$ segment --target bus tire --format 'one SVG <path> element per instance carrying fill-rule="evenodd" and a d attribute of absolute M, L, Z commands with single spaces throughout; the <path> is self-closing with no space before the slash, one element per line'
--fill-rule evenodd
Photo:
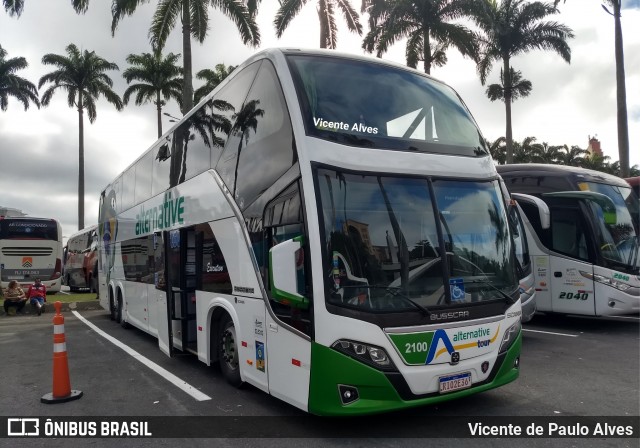
<path fill-rule="evenodd" d="M 110 318 L 112 321 L 116 321 L 117 315 L 117 311 L 116 306 L 114 302 L 112 294 L 110 292 L 109 305 L 109 310 Z"/>
<path fill-rule="evenodd" d="M 218 342 L 218 358 L 221 371 L 227 382 L 235 387 L 240 387 L 243 383 L 240 376 L 239 359 L 236 330 L 233 321 L 229 315 L 225 314 L 222 318 L 220 324 L 220 330 Z"/>
<path fill-rule="evenodd" d="M 119 293 L 116 305 L 115 322 L 117 323 L 121 323 L 122 315 L 122 299 Z"/>

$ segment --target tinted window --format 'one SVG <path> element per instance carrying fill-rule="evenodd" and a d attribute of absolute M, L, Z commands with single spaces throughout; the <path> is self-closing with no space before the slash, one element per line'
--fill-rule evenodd
<path fill-rule="evenodd" d="M 515 255 L 521 268 L 525 268 L 529 263 L 529 255 L 525 232 L 519 213 L 516 206 L 512 206 L 509 210 L 509 217 L 514 243 Z"/>
<path fill-rule="evenodd" d="M 245 100 L 258 70 L 260 66 L 261 62 L 256 62 L 237 73 L 221 91 L 214 96 L 212 106 L 216 109 L 213 111 L 219 120 L 229 124 L 229 130 L 235 121 L 236 115 L 240 110 Z M 212 152 L 211 166 L 216 166 L 218 171 L 222 174 L 220 165 L 224 158 L 218 160 L 220 152 Z"/>
<path fill-rule="evenodd" d="M 131 167 L 127 169 L 123 175 L 122 189 L 121 210 L 126 210 L 130 208 L 134 205 L 135 177 L 135 167 Z"/>
<path fill-rule="evenodd" d="M 112 184 L 112 190 L 108 194 L 108 203 L 104 205 L 111 208 L 115 213 L 119 213 L 123 210 L 122 205 L 122 175 Z"/>
<path fill-rule="evenodd" d="M 484 156 L 488 154 L 484 141 L 468 111 L 454 91 L 446 85 L 412 71 L 379 63 L 321 56 L 303 56 L 297 55 L 288 57 L 308 135 L 342 143 L 357 146 L 478 156 Z"/>
<path fill-rule="evenodd" d="M 152 190 L 152 180 L 153 158 L 154 154 L 153 152 L 149 152 L 142 157 L 136 164 L 135 171 L 135 191 L 134 193 L 135 203 L 138 204 L 150 198 Z"/>
<path fill-rule="evenodd" d="M 207 224 L 195 227 L 197 231 L 202 233 L 202 290 L 212 292 L 227 294 L 232 294 L 232 286 L 226 262 L 221 250 L 216 240 L 210 225 Z"/>
<path fill-rule="evenodd" d="M 231 126 L 230 117 L 225 115 L 231 110 L 231 105 L 223 100 L 211 99 L 200 107 L 191 117 L 174 132 L 172 143 L 172 154 L 179 163 L 175 165 L 171 177 L 178 180 L 172 181 L 172 185 L 180 183 L 210 168 L 212 159 L 215 164 L 227 140 Z"/>
<path fill-rule="evenodd" d="M 574 189 L 566 177 L 537 175 L 531 176 L 514 176 L 501 173 L 507 187 L 510 192 L 538 195 L 543 193 L 561 191 L 566 191 Z"/>
<path fill-rule="evenodd" d="M 587 230 L 580 210 L 576 208 L 566 207 L 561 208 L 555 207 L 551 207 L 551 229 L 552 249 L 560 253 L 576 258 L 584 260 L 589 260 L 587 236 Z"/>
<path fill-rule="evenodd" d="M 165 191 L 169 188 L 169 175 L 171 162 L 170 155 L 170 145 L 168 140 L 156 146 L 152 151 L 153 155 L 153 168 L 152 191 L 153 196 Z"/>
<path fill-rule="evenodd" d="M 295 161 L 295 154 L 293 148 L 293 135 L 287 109 L 275 71 L 271 63 L 265 60 L 242 108 L 235 116 L 235 123 L 223 155 L 222 170 L 224 174 L 223 179 L 235 198 L 240 208 L 244 209 L 249 205 L 291 167 Z"/>
<path fill-rule="evenodd" d="M 57 225 L 55 221 L 25 220 L 13 220 L 9 218 L 6 218 L 0 221 L 0 239 L 34 239 L 57 240 L 58 238 Z"/>
<path fill-rule="evenodd" d="M 153 235 L 129 240 L 121 242 L 121 251 L 124 274 L 126 280 L 153 284 L 154 255 L 153 250 L 149 248 L 153 240 Z"/>

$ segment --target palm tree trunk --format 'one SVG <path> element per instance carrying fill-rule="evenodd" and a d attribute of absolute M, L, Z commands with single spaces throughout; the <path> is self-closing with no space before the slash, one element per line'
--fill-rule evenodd
<path fill-rule="evenodd" d="M 84 138 L 83 115 L 83 97 L 81 89 L 78 94 L 78 103 L 79 125 L 79 160 L 78 167 L 79 165 L 78 178 L 78 230 L 82 230 L 84 227 Z"/>
<path fill-rule="evenodd" d="M 189 0 L 183 0 L 182 6 L 183 8 L 182 15 L 183 31 L 182 29 L 184 64 L 183 99 L 183 104 L 182 111 L 183 115 L 193 108 L 193 92 L 192 69 L 191 35 L 190 10 L 190 4 Z"/>
<path fill-rule="evenodd" d="M 506 120 L 506 131 L 505 135 L 506 141 L 506 164 L 513 164 L 513 146 L 512 129 L 511 106 L 512 97 L 511 90 L 511 81 L 509 61 L 508 55 L 504 55 L 503 60 L 504 93 Z"/>
<path fill-rule="evenodd" d="M 319 17 L 320 27 L 320 48 L 323 49 L 327 48 L 326 44 L 328 39 L 327 39 L 329 31 L 328 29 L 328 25 L 324 19 L 326 13 L 326 9 L 325 0 L 319 0 L 318 5 L 317 12 Z"/>
<path fill-rule="evenodd" d="M 629 143 L 627 110 L 624 59 L 622 31 L 621 28 L 621 0 L 614 0 L 613 2 L 615 29 L 615 49 L 616 71 L 617 97 L 617 118 L 619 159 L 620 165 L 621 177 L 629 177 Z"/>
<path fill-rule="evenodd" d="M 162 122 L 161 118 L 162 112 L 162 105 L 161 100 L 160 91 L 157 91 L 156 94 L 157 116 L 157 137 L 160 138 L 162 134 Z"/>
<path fill-rule="evenodd" d="M 427 29 L 423 31 L 423 46 L 424 70 L 426 74 L 430 74 L 431 60 L 431 52 L 430 45 L 429 30 Z"/>

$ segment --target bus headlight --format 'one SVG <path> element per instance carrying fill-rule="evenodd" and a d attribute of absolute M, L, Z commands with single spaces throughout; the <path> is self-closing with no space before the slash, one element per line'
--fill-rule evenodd
<path fill-rule="evenodd" d="M 396 371 L 395 365 L 383 348 L 350 340 L 338 340 L 330 347 L 350 357 L 360 361 L 379 370 L 388 371 Z"/>
<path fill-rule="evenodd" d="M 583 271 L 579 271 L 582 276 L 589 279 L 606 285 L 611 286 L 621 291 L 625 291 L 632 287 L 630 285 L 626 284 L 605 276 L 597 274 L 593 274 L 588 272 Z"/>
<path fill-rule="evenodd" d="M 519 320 L 507 329 L 503 337 L 499 351 L 499 353 L 504 353 L 509 349 L 516 339 L 521 329 L 521 321 Z"/>

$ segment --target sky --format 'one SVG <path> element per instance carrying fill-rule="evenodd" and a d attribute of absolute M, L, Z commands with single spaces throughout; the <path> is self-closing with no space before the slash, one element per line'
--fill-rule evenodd
<path fill-rule="evenodd" d="M 604 154 L 618 161 L 617 144 L 616 96 L 613 18 L 604 12 L 599 0 L 568 0 L 560 5 L 561 14 L 549 17 L 572 28 L 575 37 L 569 41 L 572 53 L 570 65 L 554 52 L 534 51 L 512 59 L 512 66 L 534 85 L 530 96 L 515 102 L 512 107 L 514 140 L 532 136 L 551 145 L 587 146 L 589 137 L 595 136 L 600 140 Z M 65 238 L 77 231 L 78 112 L 67 105 L 66 93 L 58 91 L 48 107 L 39 109 L 32 104 L 26 112 L 21 104 L 10 97 L 7 111 L 0 111 L 0 206 L 16 208 L 31 216 L 56 218 L 61 222 Z M 8 57 L 26 57 L 29 67 L 16 73 L 37 85 L 40 77 L 54 69 L 41 63 L 43 54 L 52 53 L 66 55 L 65 48 L 70 42 L 117 64 L 121 70 L 108 72 L 114 82 L 114 89 L 121 97 L 128 86 L 120 73 L 127 68 L 126 55 L 150 52 L 148 31 L 156 2 L 141 5 L 133 16 L 123 18 L 113 38 L 111 34 L 111 0 L 92 0 L 86 15 L 76 15 L 69 0 L 26 0 L 23 14 L 17 19 L 0 9 L 0 44 L 8 53 Z M 120 112 L 102 98 L 97 104 L 97 120 L 91 125 L 85 114 L 85 226 L 97 223 L 99 192 L 156 140 L 155 105 L 134 106 L 133 101 Z M 257 18 L 261 34 L 260 48 L 251 48 L 243 44 L 233 23 L 216 9 L 210 9 L 209 35 L 203 44 L 192 42 L 193 72 L 219 64 L 238 65 L 260 49 L 274 47 L 318 48 L 319 30 L 314 0 L 309 0 L 279 40 L 275 36 L 273 21 L 278 5 L 277 0 L 263 0 Z M 431 75 L 449 84 L 461 95 L 488 140 L 505 135 L 504 103 L 489 101 L 472 62 L 450 49 L 446 66 L 432 68 Z M 631 165 L 640 164 L 640 34 L 634 28 L 640 27 L 640 0 L 623 0 L 622 23 L 624 46 Z M 349 32 L 340 16 L 337 51 L 362 55 L 361 37 Z M 399 41 L 382 58 L 404 63 L 405 41 Z M 182 53 L 179 25 L 169 37 L 165 52 Z M 499 63 L 488 76 L 487 84 L 499 82 Z M 170 101 L 163 111 L 180 116 L 178 105 Z M 173 124 L 164 116 L 163 131 Z M 352 0 L 352 5 L 359 9 L 361 0 Z M 360 20 L 367 31 L 366 17 Z M 195 89 L 201 84 L 194 80 Z"/>

